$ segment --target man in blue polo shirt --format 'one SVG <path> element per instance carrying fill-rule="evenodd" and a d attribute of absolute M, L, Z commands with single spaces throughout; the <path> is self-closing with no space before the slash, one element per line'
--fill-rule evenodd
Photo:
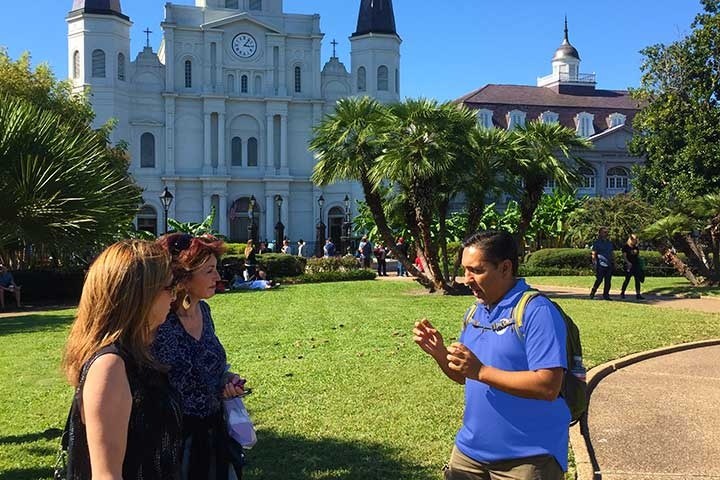
<path fill-rule="evenodd" d="M 465 386 L 465 408 L 462 426 L 456 437 L 455 445 L 444 474 L 446 480 L 562 480 L 567 469 L 569 409 L 559 394 L 566 365 L 566 330 L 563 318 L 549 300 L 541 296 L 534 298 L 526 307 L 519 336 L 513 325 L 512 310 L 528 287 L 524 280 L 517 277 L 518 261 L 517 246 L 512 236 L 504 232 L 484 232 L 473 235 L 464 242 L 462 262 L 465 272 L 465 281 L 477 299 L 477 307 L 456 342 L 447 347 L 440 332 L 426 319 L 416 323 L 413 331 L 415 342 L 436 361 L 441 369 L 450 379 Z"/>

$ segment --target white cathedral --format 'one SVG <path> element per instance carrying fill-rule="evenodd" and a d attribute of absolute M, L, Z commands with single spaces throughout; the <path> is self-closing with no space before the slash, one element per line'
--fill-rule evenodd
<path fill-rule="evenodd" d="M 89 88 L 98 126 L 113 118 L 118 122 L 112 136 L 112 142 L 127 141 L 131 160 L 130 173 L 144 190 L 144 203 L 136 221 L 140 229 L 163 233 L 164 211 L 159 197 L 166 187 L 175 196 L 168 215 L 181 221 L 202 221 L 215 207 L 217 231 L 236 242 L 248 239 L 250 199 L 255 199 L 253 213 L 259 239 L 274 239 L 276 222 L 282 222 L 289 239 L 314 241 L 319 220 L 328 226 L 327 235 L 339 241 L 347 203 L 355 214 L 355 200 L 363 199 L 362 188 L 356 183 L 341 183 L 320 189 L 309 180 L 316 160 L 308 149 L 313 127 L 332 111 L 338 98 L 359 94 L 372 96 L 383 102 L 400 101 L 400 47 L 391 0 L 361 0 L 357 28 L 350 37 L 351 63 L 350 73 L 334 54 L 322 68 L 320 15 L 285 13 L 282 0 L 195 0 L 195 6 L 166 4 L 162 43 L 156 53 L 149 45 L 132 60 L 130 49 L 131 18 L 121 9 L 120 0 L 75 0 L 67 17 L 69 75 L 77 92 Z"/>

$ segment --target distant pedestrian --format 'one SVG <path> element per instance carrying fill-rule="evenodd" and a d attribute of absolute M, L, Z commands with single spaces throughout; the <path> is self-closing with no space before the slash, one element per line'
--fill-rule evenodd
<path fill-rule="evenodd" d="M 603 300 L 611 300 L 609 294 L 611 286 L 611 281 L 614 264 L 614 248 L 612 243 L 608 238 L 608 227 L 600 227 L 598 234 L 598 239 L 593 243 L 591 251 L 592 263 L 595 270 L 596 278 L 590 294 L 590 299 L 594 298 L 599 285 L 604 282 L 603 289 Z"/>
<path fill-rule="evenodd" d="M 400 255 L 407 258 L 408 250 L 408 246 L 405 242 L 403 237 L 398 237 L 396 244 L 396 249 Z M 397 258 L 397 270 L 398 276 L 410 276 L 400 260 L 400 258 Z"/>
<path fill-rule="evenodd" d="M 290 255 L 292 254 L 292 250 L 290 245 L 289 240 L 285 239 L 283 242 L 281 249 L 281 253 L 285 254 Z"/>
<path fill-rule="evenodd" d="M 336 248 L 334 244 L 330 238 L 328 238 L 323 248 L 324 257 L 326 258 L 330 258 L 335 256 Z"/>
<path fill-rule="evenodd" d="M 373 252 L 376 258 L 377 262 L 377 270 L 378 276 L 387 276 L 387 263 L 386 259 L 388 251 L 386 247 L 381 243 L 383 242 L 378 242 Z"/>
<path fill-rule="evenodd" d="M 302 239 L 301 238 L 298 242 L 298 251 L 297 255 L 300 257 L 304 257 L 305 255 L 305 251 L 306 242 Z"/>
<path fill-rule="evenodd" d="M 244 264 L 245 270 L 244 277 L 246 281 L 254 280 L 255 278 L 257 262 L 256 257 L 256 253 L 253 239 L 249 239 L 247 242 L 247 245 L 244 252 L 245 260 Z"/>
<path fill-rule="evenodd" d="M 370 268 L 372 260 L 372 245 L 368 240 L 367 236 L 363 236 L 359 244 L 358 249 L 359 257 L 361 264 L 363 268 Z"/>
<path fill-rule="evenodd" d="M 621 250 L 623 255 L 625 278 L 622 285 L 621 292 L 621 298 L 625 299 L 625 292 L 631 278 L 634 278 L 636 295 L 636 299 L 642 299 L 640 284 L 644 278 L 644 273 L 640 264 L 639 249 L 639 237 L 635 234 L 631 234 L 626 243 Z"/>

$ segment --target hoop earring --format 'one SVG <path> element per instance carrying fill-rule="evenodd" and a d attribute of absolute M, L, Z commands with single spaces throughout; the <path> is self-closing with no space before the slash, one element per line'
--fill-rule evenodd
<path fill-rule="evenodd" d="M 191 306 L 191 296 L 190 298 L 189 294 L 186 294 L 183 299 L 182 301 L 182 305 L 185 310 L 189 310 Z"/>

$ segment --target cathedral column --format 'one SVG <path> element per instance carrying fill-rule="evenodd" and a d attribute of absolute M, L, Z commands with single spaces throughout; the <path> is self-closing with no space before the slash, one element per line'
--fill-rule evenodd
<path fill-rule="evenodd" d="M 283 174 L 289 175 L 288 169 L 287 148 L 287 121 L 288 119 L 287 114 L 281 114 L 280 119 L 280 156 L 281 164 L 280 166 Z"/>
<path fill-rule="evenodd" d="M 268 240 L 274 239 L 274 220 L 275 212 L 274 199 L 274 195 L 270 194 L 266 194 L 266 224 L 265 235 Z"/>
<path fill-rule="evenodd" d="M 274 123 L 274 118 L 273 114 L 267 114 L 266 147 L 266 171 L 274 170 L 274 128 L 273 121 Z"/>
<path fill-rule="evenodd" d="M 174 47 L 174 31 L 172 27 L 164 26 L 165 48 L 166 53 L 165 58 L 166 88 L 164 89 L 168 92 L 174 92 L 175 88 L 174 82 L 175 72 Z"/>
<path fill-rule="evenodd" d="M 315 72 L 319 72 L 323 69 L 320 64 L 321 52 L 321 43 L 319 38 L 314 38 L 313 41 L 313 74 L 311 78 L 312 82 L 312 94 L 314 98 L 320 98 L 322 94 L 321 93 L 321 76 L 314 73 Z"/>
<path fill-rule="evenodd" d="M 607 177 L 607 166 L 605 161 L 602 161 L 598 169 L 596 181 L 596 195 L 599 197 L 606 197 Z"/>
<path fill-rule="evenodd" d="M 226 115 L 223 113 L 218 113 L 218 170 L 220 174 L 224 175 L 227 171 L 226 146 L 227 142 L 225 136 L 225 119 Z"/>
<path fill-rule="evenodd" d="M 212 149 L 211 144 L 212 140 L 211 135 L 211 113 L 207 112 L 204 115 L 204 152 L 203 173 L 208 174 L 212 173 Z"/>
<path fill-rule="evenodd" d="M 164 170 L 166 175 L 175 175 L 175 160 L 174 151 L 175 137 L 175 96 L 169 96 L 165 98 L 165 123 L 166 139 L 165 168 Z"/>
<path fill-rule="evenodd" d="M 212 203 L 211 192 L 207 186 L 203 185 L 202 201 L 203 203 L 203 212 L 201 216 L 203 221 L 210 213 L 212 207 Z"/>
<path fill-rule="evenodd" d="M 285 46 L 283 43 L 279 48 L 279 83 L 278 96 L 285 97 L 288 95 L 288 91 L 287 87 L 288 81 L 287 77 L 288 75 L 288 71 L 286 63 L 286 53 Z"/>
<path fill-rule="evenodd" d="M 229 236 L 228 221 L 228 216 L 227 193 L 219 193 L 219 204 L 218 208 L 219 212 L 217 212 L 219 216 L 219 233 L 222 235 Z"/>
<path fill-rule="evenodd" d="M 287 194 L 283 196 L 283 202 L 281 208 L 281 217 L 280 219 L 283 223 L 285 227 L 285 231 L 284 235 L 290 238 L 290 231 L 289 210 L 289 206 L 290 196 L 291 195 Z"/>

